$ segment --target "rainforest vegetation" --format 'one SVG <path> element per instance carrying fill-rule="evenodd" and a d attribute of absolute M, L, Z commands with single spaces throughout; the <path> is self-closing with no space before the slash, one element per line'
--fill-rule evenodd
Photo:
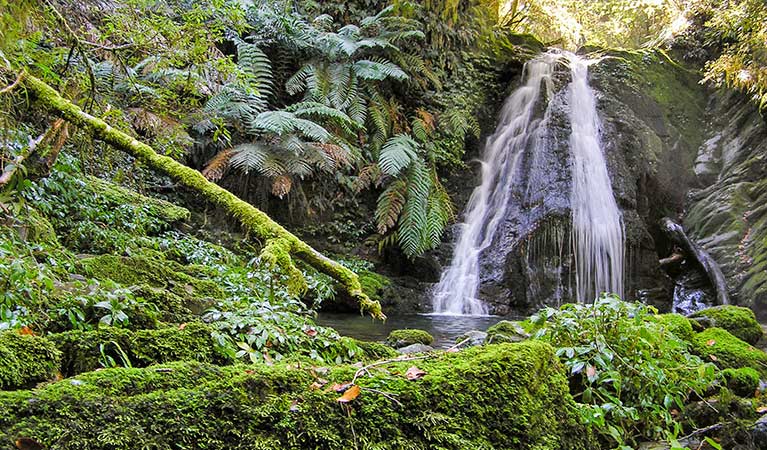
<path fill-rule="evenodd" d="M 767 4 L 761 0 L 430 0 L 426 1 L 150 0 L 0 0 L 0 449 L 683 449 L 767 449 L 767 356 L 760 320 L 767 316 L 767 146 Z M 481 167 L 482 144 L 495 128 L 503 102 L 526 74 L 525 64 L 552 48 L 590 56 L 604 142 L 628 142 L 622 171 L 610 173 L 629 237 L 635 222 L 648 224 L 628 248 L 651 253 L 651 274 L 669 287 L 658 297 L 655 287 L 601 295 L 591 303 L 537 301 L 522 309 L 509 298 L 490 328 L 451 334 L 447 344 L 423 330 L 394 330 L 385 342 L 344 335 L 317 322 L 325 310 L 367 316 L 372 328 L 391 318 L 430 311 L 429 292 L 451 257 L 451 247 Z M 694 263 L 672 269 L 685 252 L 663 235 L 657 220 L 666 215 L 682 222 L 693 243 L 710 252 L 721 267 L 731 302 L 690 311 L 677 310 L 681 282 Z M 612 100 L 618 98 L 654 126 L 640 130 Z M 549 80 L 546 102 L 570 80 L 562 69 Z M 505 283 L 533 284 L 530 272 L 515 267 Z M 618 173 L 641 173 L 641 183 L 615 181 Z M 634 268 L 650 264 L 635 255 Z M 714 157 L 704 151 L 725 144 Z M 535 259 L 531 243 L 524 260 Z"/>

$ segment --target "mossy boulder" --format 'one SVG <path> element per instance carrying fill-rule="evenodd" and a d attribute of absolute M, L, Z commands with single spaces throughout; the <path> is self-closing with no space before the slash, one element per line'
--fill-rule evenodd
<path fill-rule="evenodd" d="M 430 345 L 433 343 L 434 339 L 429 333 L 423 330 L 415 329 L 402 329 L 391 331 L 386 340 L 386 344 L 394 348 L 400 348 L 416 344 Z"/>
<path fill-rule="evenodd" d="M 580 450 L 596 448 L 588 429 L 582 425 L 562 367 L 550 346 L 539 341 L 472 348 L 458 353 L 448 353 L 417 363 L 426 375 L 419 380 L 408 381 L 404 374 L 411 362 L 396 363 L 372 370 L 370 376 L 359 377 L 357 383 L 364 388 L 357 398 L 341 407 L 337 401 L 341 394 L 329 389 L 312 389 L 318 378 L 312 367 L 293 364 L 216 366 L 197 362 L 182 362 L 140 369 L 112 369 L 84 374 L 37 390 L 0 393 L 0 438 L 9 443 L 21 435 L 32 438 L 47 448 L 87 450 L 104 449 L 244 448 L 266 449 L 317 449 L 338 450 L 354 448 L 403 449 L 463 449 Z M 358 368 L 351 366 L 340 366 L 323 376 L 331 383 L 349 382 Z M 364 387 L 390 394 L 385 396 Z"/>
<path fill-rule="evenodd" d="M 86 274 L 98 279 L 108 279 L 127 286 L 149 285 L 153 287 L 166 289 L 183 298 L 198 297 L 207 297 L 220 298 L 224 296 L 223 291 L 215 282 L 202 278 L 210 274 L 208 269 L 202 266 L 190 265 L 183 265 L 173 261 L 140 256 L 132 257 L 126 257 L 111 255 L 103 255 L 84 259 L 80 263 Z"/>
<path fill-rule="evenodd" d="M 530 338 L 530 334 L 526 331 L 520 322 L 503 320 L 487 329 L 487 337 L 485 342 L 490 343 L 520 342 Z"/>
<path fill-rule="evenodd" d="M 68 376 L 98 369 L 113 362 L 119 365 L 129 364 L 136 367 L 143 367 L 153 364 L 181 360 L 192 360 L 204 362 L 227 362 L 226 358 L 218 353 L 212 337 L 210 327 L 200 321 L 150 330 L 133 331 L 126 329 L 111 327 L 101 327 L 97 330 L 87 331 L 72 331 L 49 335 L 62 354 L 61 372 Z"/>
<path fill-rule="evenodd" d="M 7 390 L 30 387 L 39 382 L 52 379 L 57 373 L 61 356 L 55 345 L 43 337 L 26 334 L 22 335 L 15 331 L 2 331 L 0 335 L 0 390 Z"/>
<path fill-rule="evenodd" d="M 688 342 L 692 341 L 694 335 L 693 326 L 690 320 L 684 316 L 674 313 L 670 313 L 668 314 L 662 314 L 655 316 L 658 321 L 662 326 L 664 328 L 669 331 L 677 337 Z"/>
<path fill-rule="evenodd" d="M 385 276 L 379 274 L 368 270 L 362 270 L 358 272 L 359 280 L 363 291 L 371 300 L 378 301 L 382 300 L 386 288 L 391 285 L 391 280 Z"/>
<path fill-rule="evenodd" d="M 759 372 L 752 368 L 748 367 L 736 369 L 726 369 L 722 371 L 722 375 L 725 379 L 727 388 L 735 394 L 742 397 L 753 397 L 759 386 L 760 380 L 760 376 Z"/>
<path fill-rule="evenodd" d="M 727 330 L 733 335 L 746 342 L 753 345 L 762 337 L 763 331 L 755 316 L 754 312 L 750 308 L 728 305 L 722 305 L 698 311 L 689 317 L 695 319 L 708 319 L 698 321 L 704 326 L 718 327 Z"/>
<path fill-rule="evenodd" d="M 370 360 L 388 359 L 400 356 L 398 352 L 389 346 L 376 342 L 363 341 L 350 338 L 341 338 L 344 339 L 352 339 L 357 346 L 363 351 L 365 359 Z"/>
<path fill-rule="evenodd" d="M 714 361 L 716 365 L 723 369 L 749 367 L 759 372 L 762 377 L 767 377 L 767 353 L 756 348 L 744 341 L 734 336 L 726 330 L 713 326 L 694 336 L 692 342 L 693 351 L 704 359 Z"/>

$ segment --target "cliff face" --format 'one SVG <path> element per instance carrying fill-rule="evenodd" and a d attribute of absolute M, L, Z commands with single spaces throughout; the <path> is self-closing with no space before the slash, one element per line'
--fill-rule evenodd
<path fill-rule="evenodd" d="M 752 308 L 762 318 L 767 317 L 767 122 L 745 97 L 729 92 L 712 95 L 707 108 L 704 142 L 700 147 L 693 169 L 701 188 L 690 191 L 684 224 L 691 234 L 719 263 L 726 277 L 729 291 L 735 303 Z"/>

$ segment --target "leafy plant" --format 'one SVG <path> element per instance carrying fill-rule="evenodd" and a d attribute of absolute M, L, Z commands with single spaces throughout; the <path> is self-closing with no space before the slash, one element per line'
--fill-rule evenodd
<path fill-rule="evenodd" d="M 613 296 L 603 296 L 592 304 L 568 304 L 559 309 L 546 308 L 531 318 L 531 322 L 538 328 L 535 337 L 549 342 L 557 348 L 557 353 L 570 374 L 574 397 L 582 404 L 581 411 L 584 420 L 595 428 L 605 442 L 623 448 L 643 439 L 671 438 L 682 428 L 675 418 L 692 395 L 702 395 L 716 380 L 716 368 L 690 353 L 687 343 L 676 336 L 656 316 L 656 311 L 647 305 L 624 302 Z"/>

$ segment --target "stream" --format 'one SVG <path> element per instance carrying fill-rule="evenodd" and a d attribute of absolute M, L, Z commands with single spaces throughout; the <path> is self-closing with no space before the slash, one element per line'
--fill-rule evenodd
<path fill-rule="evenodd" d="M 342 335 L 368 341 L 384 341 L 392 330 L 408 328 L 415 328 L 424 330 L 430 333 L 436 341 L 431 345 L 435 348 L 448 348 L 454 344 L 457 337 L 468 331 L 475 330 L 483 331 L 501 320 L 507 319 L 507 317 L 493 316 L 455 316 L 415 314 L 409 315 L 391 316 L 384 322 L 373 320 L 369 317 L 355 314 L 335 313 L 320 313 L 317 319 L 318 325 L 332 327 Z"/>

